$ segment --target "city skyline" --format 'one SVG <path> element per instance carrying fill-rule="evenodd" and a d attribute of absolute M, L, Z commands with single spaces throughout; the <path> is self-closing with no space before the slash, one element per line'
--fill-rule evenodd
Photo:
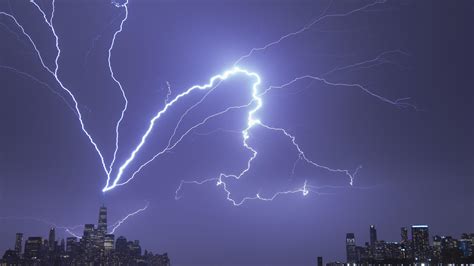
<path fill-rule="evenodd" d="M 411 233 L 411 237 L 408 237 L 408 227 L 400 227 L 400 238 L 396 241 L 388 241 L 377 238 L 377 230 L 374 224 L 369 226 L 369 235 L 370 241 L 361 246 L 356 240 L 355 233 L 346 233 L 346 260 L 341 264 L 360 264 L 362 265 L 378 263 L 387 264 L 423 264 L 427 265 L 431 264 L 436 265 L 441 264 L 470 264 L 474 263 L 474 233 L 464 232 L 459 239 L 454 238 L 450 235 L 441 235 L 436 234 L 430 236 L 429 225 L 415 225 L 410 225 Z M 337 262 L 327 264 L 333 265 L 339 263 Z"/>
<path fill-rule="evenodd" d="M 123 236 L 115 237 L 114 233 L 109 233 L 107 219 L 107 209 L 103 204 L 99 209 L 97 224 L 85 224 L 83 227 L 83 235 L 81 237 L 69 232 L 72 236 L 65 238 L 56 239 L 56 228 L 51 226 L 47 239 L 40 236 L 31 236 L 25 239 L 23 233 L 16 233 L 15 238 L 14 247 L 5 251 L 0 262 L 9 265 L 21 265 L 25 264 L 30 265 L 72 265 L 88 263 L 115 264 L 119 263 L 129 265 L 145 265 L 170 266 L 170 260 L 166 252 L 163 255 L 155 254 L 145 249 L 143 253 L 139 240 L 127 241 L 127 238 Z"/>
<path fill-rule="evenodd" d="M 473 1 L 413 0 L 227 0 L 158 0 L 0 0 L 0 197 L 0 250 L 12 249 L 17 231 L 25 237 L 42 235 L 53 226 L 55 239 L 84 235 L 83 226 L 101 239 L 110 233 L 140 240 L 140 245 L 161 254 L 166 250 L 176 265 L 248 265 L 250 254 L 254 265 L 313 265 L 319 255 L 327 262 L 346 260 L 346 233 L 353 233 L 358 246 L 368 242 L 374 250 L 378 239 L 400 239 L 399 225 L 428 225 L 431 234 L 458 236 L 474 231 L 474 128 L 473 119 L 474 9 Z M 108 207 L 107 221 L 98 222 L 96 208 L 103 205 Z M 415 242 L 426 248 L 422 227 Z M 411 240 L 410 227 L 404 234 Z"/>
<path fill-rule="evenodd" d="M 463 233 L 458 240 L 450 235 L 429 234 L 429 225 L 411 225 L 411 237 L 408 236 L 408 227 L 400 227 L 400 238 L 396 241 L 387 241 L 377 237 L 377 229 L 375 225 L 369 225 L 369 241 L 362 246 L 358 244 L 354 233 L 346 233 L 346 262 L 327 262 L 328 265 L 371 263 L 446 263 L 450 264 L 459 263 L 474 263 L 474 233 Z M 68 261 L 82 253 L 81 248 L 87 250 L 88 244 L 91 240 L 92 247 L 96 245 L 93 234 L 102 235 L 99 249 L 105 254 L 111 255 L 115 252 L 122 253 L 129 252 L 141 257 L 142 251 L 138 240 L 129 241 L 123 236 L 116 237 L 112 234 L 107 234 L 107 208 L 103 205 L 99 210 L 99 215 L 97 227 L 93 224 L 85 224 L 83 237 L 69 237 L 56 240 L 56 232 L 54 227 L 49 230 L 48 238 L 38 237 L 29 237 L 23 240 L 23 233 L 16 233 L 14 248 L 6 250 L 3 256 L 3 262 L 12 263 L 17 263 L 21 260 L 27 260 L 32 257 L 36 258 L 41 257 L 50 259 L 53 253 L 59 261 Z M 170 263 L 167 253 L 153 256 L 150 252 L 145 249 L 144 258 L 151 259 L 166 266 Z M 317 256 L 318 265 L 322 264 L 323 256 Z"/>

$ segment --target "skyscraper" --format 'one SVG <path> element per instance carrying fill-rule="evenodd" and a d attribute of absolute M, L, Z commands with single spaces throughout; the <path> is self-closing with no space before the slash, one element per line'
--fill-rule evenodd
<path fill-rule="evenodd" d="M 23 234 L 21 233 L 16 233 L 15 247 L 15 251 L 17 254 L 21 254 L 22 250 Z"/>
<path fill-rule="evenodd" d="M 346 236 L 346 249 L 347 259 L 347 263 L 354 263 L 358 261 L 356 247 L 355 237 L 354 233 L 347 233 Z"/>
<path fill-rule="evenodd" d="M 377 241 L 377 234 L 376 229 L 374 225 L 370 225 L 370 246 L 373 247 L 374 247 Z"/>
<path fill-rule="evenodd" d="M 66 252 L 68 255 L 72 257 L 76 256 L 79 251 L 79 246 L 76 237 L 67 237 L 66 244 Z"/>
<path fill-rule="evenodd" d="M 106 253 L 110 253 L 114 248 L 114 238 L 115 238 L 113 234 L 106 234 L 104 240 L 104 249 Z"/>
<path fill-rule="evenodd" d="M 117 238 L 115 245 L 115 249 L 118 254 L 122 256 L 127 255 L 127 239 L 125 237 L 121 236 Z"/>
<path fill-rule="evenodd" d="M 64 253 L 65 249 L 65 243 L 64 239 L 61 239 L 60 245 L 58 246 L 59 248 L 60 249 L 56 251 L 60 253 L 60 254 Z"/>
<path fill-rule="evenodd" d="M 469 257 L 474 251 L 472 247 L 474 242 L 474 240 L 471 236 L 466 233 L 463 233 L 460 240 L 459 239 L 458 247 L 461 251 L 465 257 Z"/>
<path fill-rule="evenodd" d="M 94 224 L 85 224 L 84 227 L 84 231 L 83 233 L 85 237 L 92 235 L 94 232 L 95 228 Z"/>
<path fill-rule="evenodd" d="M 50 251 L 54 251 L 55 247 L 55 228 L 51 228 L 49 232 L 49 236 L 48 243 L 49 244 L 48 249 Z"/>
<path fill-rule="evenodd" d="M 433 245 L 432 249 L 433 257 L 436 261 L 437 260 L 441 259 L 442 243 L 442 239 L 440 236 L 436 235 L 433 238 Z"/>
<path fill-rule="evenodd" d="M 429 238 L 429 233 L 428 226 L 426 225 L 413 225 L 411 228 L 412 237 L 413 253 L 415 260 L 422 261 L 426 261 L 429 257 L 430 253 Z"/>
<path fill-rule="evenodd" d="M 139 240 L 133 240 L 135 241 L 131 241 L 127 242 L 127 246 L 129 251 L 130 251 L 130 255 L 134 257 L 138 257 L 141 256 L 141 247 L 139 243 Z"/>
<path fill-rule="evenodd" d="M 408 242 L 408 231 L 406 227 L 401 227 L 401 243 L 404 244 Z"/>
<path fill-rule="evenodd" d="M 87 256 L 90 256 L 92 252 L 97 237 L 96 236 L 96 230 L 94 224 L 85 224 L 84 229 L 83 237 L 81 238 L 80 243 L 82 249 L 87 251 Z"/>
<path fill-rule="evenodd" d="M 317 259 L 317 265 L 319 266 L 323 266 L 323 258 L 320 256 L 318 256 Z"/>
<path fill-rule="evenodd" d="M 98 226 L 98 227 L 99 234 L 103 234 L 101 235 L 104 236 L 107 234 L 107 209 L 105 206 L 101 206 L 99 211 Z"/>
<path fill-rule="evenodd" d="M 39 257 L 40 257 L 43 246 L 43 241 L 42 237 L 30 237 L 26 240 L 25 245 L 25 250 L 24 254 L 25 258 L 30 259 L 35 259 Z"/>

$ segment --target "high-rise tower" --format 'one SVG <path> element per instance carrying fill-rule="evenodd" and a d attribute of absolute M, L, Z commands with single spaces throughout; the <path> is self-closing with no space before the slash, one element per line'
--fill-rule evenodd
<path fill-rule="evenodd" d="M 376 229 L 374 225 L 370 225 L 370 246 L 373 247 L 374 247 L 377 241 L 377 234 Z"/>
<path fill-rule="evenodd" d="M 104 236 L 107 234 L 107 209 L 105 206 L 101 206 L 99 211 L 98 226 L 98 232 Z"/>
<path fill-rule="evenodd" d="M 346 247 L 347 263 L 355 263 L 358 261 L 356 247 L 355 237 L 354 233 L 347 233 L 346 236 Z"/>
<path fill-rule="evenodd" d="M 412 235 L 413 254 L 416 261 L 426 261 L 429 257 L 430 246 L 429 243 L 429 230 L 427 225 L 412 225 L 411 229 Z"/>
<path fill-rule="evenodd" d="M 49 232 L 49 242 L 48 240 L 49 248 L 48 246 L 49 251 L 54 251 L 55 249 L 55 228 L 51 228 Z"/>
<path fill-rule="evenodd" d="M 22 250 L 23 234 L 21 233 L 16 233 L 15 247 L 15 251 L 17 254 L 21 254 Z"/>
<path fill-rule="evenodd" d="M 406 227 L 401 227 L 401 242 L 402 244 L 406 244 L 408 241 L 408 231 Z"/>

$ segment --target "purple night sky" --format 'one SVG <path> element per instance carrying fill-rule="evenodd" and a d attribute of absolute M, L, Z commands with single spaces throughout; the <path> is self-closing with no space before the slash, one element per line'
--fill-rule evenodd
<path fill-rule="evenodd" d="M 0 15 L 0 252 L 13 247 L 16 231 L 29 236 L 47 236 L 49 225 L 26 217 L 47 220 L 63 227 L 97 222 L 99 206 L 103 203 L 109 208 L 109 221 L 117 220 L 149 203 L 148 209 L 126 221 L 114 234 L 139 239 L 143 249 L 169 254 L 173 265 L 311 265 L 319 255 L 326 261 L 345 259 L 345 233 L 354 231 L 358 245 L 368 241 L 370 224 L 376 224 L 380 240 L 399 241 L 399 227 L 414 224 L 429 224 L 431 233 L 456 236 L 474 230 L 474 128 L 473 119 L 474 93 L 474 3 L 469 1 L 427 1 L 402 0 L 380 3 L 346 16 L 329 17 L 263 51 L 258 51 L 238 64 L 243 68 L 258 73 L 262 80 L 261 89 L 281 85 L 304 75 L 320 76 L 330 70 L 383 56 L 379 60 L 334 72 L 323 77 L 333 83 L 360 84 L 374 93 L 392 100 L 409 97 L 405 102 L 417 106 L 404 108 L 382 101 L 356 87 L 331 86 L 315 80 L 303 79 L 287 87 L 273 90 L 263 96 L 263 105 L 255 115 L 268 125 L 284 128 L 292 134 L 309 159 L 324 166 L 352 171 L 362 164 L 351 188 L 348 176 L 323 170 L 300 160 L 292 171 L 299 154 L 286 135 L 260 127 L 252 129 L 249 143 L 259 152 L 250 169 L 239 181 L 228 179 L 227 187 L 237 201 L 247 196 L 271 197 L 275 193 L 299 188 L 306 182 L 312 186 L 330 186 L 318 192 L 281 194 L 272 201 L 250 200 L 237 207 L 227 200 L 225 190 L 214 182 L 184 185 L 175 201 L 175 193 L 182 180 L 200 180 L 217 177 L 221 172 L 238 173 L 245 167 L 251 153 L 243 147 L 241 131 L 246 127 L 249 108 L 229 112 L 192 131 L 172 150 L 150 163 L 128 184 L 103 193 L 106 179 L 99 157 L 81 128 L 69 96 L 42 66 L 30 42 L 10 18 Z M 172 92 L 170 99 L 194 85 L 208 83 L 209 78 L 231 68 L 235 61 L 255 47 L 261 47 L 305 26 L 322 14 L 343 14 L 374 2 L 357 0 L 312 1 L 300 0 L 156 0 L 130 0 L 128 17 L 116 39 L 111 58 L 114 74 L 123 86 L 129 104 L 121 125 L 115 174 L 139 142 L 153 116 L 164 107 L 168 83 Z M 56 0 L 54 23 L 61 50 L 58 77 L 77 99 L 84 123 L 109 164 L 115 148 L 115 126 L 124 102 L 119 88 L 110 76 L 107 59 L 112 39 L 125 15 L 125 7 L 115 7 L 109 0 Z M 247 104 L 251 97 L 252 78 L 238 75 L 222 82 L 183 122 L 179 135 L 208 116 L 231 106 Z M 54 37 L 39 10 L 29 1 L 0 0 L 0 11 L 14 15 L 35 42 L 47 66 L 54 68 L 56 54 Z M 206 94 L 201 91 L 187 96 L 174 105 L 157 122 L 148 140 L 124 174 L 128 178 L 142 164 L 165 147 L 180 116 Z M 52 9 L 50 0 L 37 0 L 38 5 L 50 16 Z M 63 230 L 57 230 L 60 237 L 68 236 Z M 23 72 L 44 83 L 27 78 Z"/>

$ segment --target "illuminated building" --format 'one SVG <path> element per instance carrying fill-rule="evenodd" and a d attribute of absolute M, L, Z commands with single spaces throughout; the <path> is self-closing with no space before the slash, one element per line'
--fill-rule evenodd
<path fill-rule="evenodd" d="M 376 242 L 377 242 L 377 233 L 376 229 L 374 225 L 370 225 L 370 246 L 374 247 Z"/>
<path fill-rule="evenodd" d="M 100 233 L 105 236 L 107 233 L 107 209 L 105 206 L 101 206 L 103 207 L 100 207 L 99 214 L 98 225 L 97 229 L 99 232 Z"/>
<path fill-rule="evenodd" d="M 472 238 L 472 234 L 470 235 L 466 234 L 462 234 L 461 238 L 459 241 L 459 248 L 463 254 L 464 258 L 465 257 L 473 256 L 473 250 L 474 244 L 473 246 L 474 239 Z"/>
<path fill-rule="evenodd" d="M 43 238 L 41 237 L 30 237 L 26 240 L 25 245 L 25 250 L 24 257 L 28 259 L 35 259 L 39 258 L 42 254 L 43 244 Z"/>
<path fill-rule="evenodd" d="M 21 233 L 16 233 L 15 246 L 15 251 L 17 254 L 21 254 L 22 250 L 23 234 Z"/>
<path fill-rule="evenodd" d="M 442 238 L 439 236 L 437 235 L 433 237 L 433 244 L 432 251 L 433 259 L 437 261 L 441 259 L 442 243 Z"/>
<path fill-rule="evenodd" d="M 51 228 L 49 232 L 48 249 L 50 252 L 54 251 L 55 247 L 55 228 Z"/>
<path fill-rule="evenodd" d="M 413 254 L 415 261 L 426 261 L 428 260 L 430 256 L 429 233 L 428 226 L 426 225 L 413 225 L 411 228 L 412 238 Z"/>
<path fill-rule="evenodd" d="M 123 236 L 119 236 L 116 241 L 115 246 L 116 253 L 120 255 L 125 256 L 127 255 L 127 239 Z"/>
<path fill-rule="evenodd" d="M 347 233 L 346 236 L 346 246 L 347 262 L 350 263 L 354 263 L 358 261 L 358 258 L 356 248 L 355 238 L 354 233 Z"/>
<path fill-rule="evenodd" d="M 60 253 L 64 253 L 65 249 L 65 243 L 64 238 L 63 240 L 62 238 L 60 243 L 58 252 Z"/>
<path fill-rule="evenodd" d="M 405 227 L 401 227 L 401 244 L 405 244 L 408 243 L 409 239 L 408 238 L 408 229 Z"/>
<path fill-rule="evenodd" d="M 104 238 L 104 249 L 106 254 L 109 254 L 114 248 L 114 239 L 116 237 L 112 234 L 106 234 Z"/>
<path fill-rule="evenodd" d="M 127 243 L 127 247 L 129 251 L 129 254 L 133 257 L 139 257 L 141 254 L 141 246 L 139 244 L 139 240 L 132 241 L 130 241 Z"/>
<path fill-rule="evenodd" d="M 66 240 L 66 254 L 68 254 L 70 256 L 74 256 L 79 252 L 79 248 L 78 244 L 77 239 L 76 237 L 68 237 Z"/>

